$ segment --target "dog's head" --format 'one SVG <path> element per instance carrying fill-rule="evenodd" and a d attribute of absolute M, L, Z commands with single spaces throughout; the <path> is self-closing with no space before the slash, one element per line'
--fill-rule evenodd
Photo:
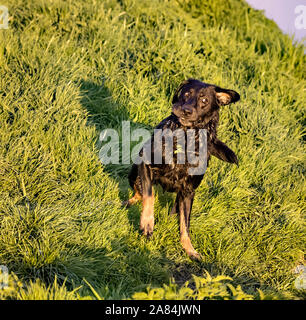
<path fill-rule="evenodd" d="M 210 118 L 215 111 L 219 110 L 220 106 L 227 105 L 237 101 L 241 98 L 238 93 L 232 90 L 224 89 L 214 85 L 204 83 L 198 80 L 190 79 L 181 84 L 175 93 L 172 102 L 173 103 L 172 112 L 176 115 L 183 126 L 191 126 L 195 123 L 203 122 L 206 123 L 206 120 Z"/>

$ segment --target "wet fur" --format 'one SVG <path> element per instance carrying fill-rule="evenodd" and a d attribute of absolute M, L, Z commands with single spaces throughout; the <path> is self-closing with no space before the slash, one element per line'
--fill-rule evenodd
<path fill-rule="evenodd" d="M 153 185 L 158 184 L 162 186 L 164 190 L 178 194 L 171 214 L 178 213 L 180 218 L 180 232 L 182 245 L 188 255 L 192 258 L 199 259 L 199 255 L 192 246 L 189 235 L 190 217 L 192 205 L 196 189 L 203 179 L 203 175 L 189 175 L 188 170 L 191 166 L 188 162 L 184 164 L 178 164 L 175 152 L 173 155 L 173 163 L 169 164 L 165 164 L 165 154 L 164 145 L 159 146 L 162 150 L 162 164 L 153 164 L 154 151 L 154 140 L 152 135 L 150 142 L 151 144 L 151 164 L 145 164 L 143 161 L 140 165 L 133 164 L 128 177 L 130 185 L 135 191 L 134 197 L 124 203 L 128 206 L 133 204 L 139 200 L 143 200 L 143 209 L 140 220 L 140 228 L 147 237 L 151 236 L 153 232 L 154 222 L 154 217 L 153 208 L 154 204 Z M 157 126 L 156 129 L 169 129 L 173 131 L 181 129 L 185 132 L 189 129 L 195 129 L 196 135 L 196 151 L 198 151 L 199 129 L 207 129 L 207 165 L 212 155 L 226 162 L 238 164 L 238 159 L 234 152 L 221 141 L 217 137 L 217 129 L 219 121 L 219 115 L 220 107 L 226 104 L 238 101 L 240 97 L 238 93 L 232 90 L 228 90 L 193 79 L 189 79 L 181 84 L 174 95 L 173 100 L 172 113 Z M 174 137 L 174 146 L 177 140 Z M 202 103 L 203 99 L 208 101 Z M 140 153 L 142 156 L 143 148 Z"/>

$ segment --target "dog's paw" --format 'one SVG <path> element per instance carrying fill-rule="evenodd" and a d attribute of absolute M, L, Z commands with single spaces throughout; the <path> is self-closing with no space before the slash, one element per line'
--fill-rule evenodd
<path fill-rule="evenodd" d="M 193 252 L 187 252 L 187 253 L 190 258 L 191 259 L 195 261 L 201 261 L 201 257 L 199 253 L 195 251 L 191 251 Z"/>
<path fill-rule="evenodd" d="M 153 229 L 149 226 L 148 226 L 143 229 L 139 229 L 141 230 L 143 235 L 146 236 L 147 239 L 150 239 L 152 237 L 153 233 Z"/>
<path fill-rule="evenodd" d="M 150 239 L 153 235 L 153 231 L 147 231 L 147 233 L 143 232 L 143 234 L 147 237 L 145 238 Z"/>
<path fill-rule="evenodd" d="M 140 224 L 140 229 L 147 238 L 149 238 L 153 235 L 154 223 L 154 218 L 144 218 L 146 219 L 141 219 Z"/>
<path fill-rule="evenodd" d="M 232 163 L 236 164 L 238 168 L 239 166 L 239 162 L 237 157 L 235 153 L 233 152 L 232 152 L 228 155 L 229 157 L 229 162 Z"/>

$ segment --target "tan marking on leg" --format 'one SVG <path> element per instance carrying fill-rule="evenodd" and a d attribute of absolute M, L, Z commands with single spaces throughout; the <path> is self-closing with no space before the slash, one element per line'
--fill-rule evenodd
<path fill-rule="evenodd" d="M 151 236 L 153 232 L 154 224 L 154 197 L 153 192 L 151 196 L 143 196 L 143 207 L 140 219 L 140 229 L 143 230 L 144 235 L 149 236 Z"/>
<path fill-rule="evenodd" d="M 189 235 L 187 231 L 184 212 L 183 210 L 180 210 L 180 240 L 183 247 L 186 252 L 190 258 L 198 260 L 200 260 L 200 256 L 194 248 L 191 243 L 191 241 Z"/>

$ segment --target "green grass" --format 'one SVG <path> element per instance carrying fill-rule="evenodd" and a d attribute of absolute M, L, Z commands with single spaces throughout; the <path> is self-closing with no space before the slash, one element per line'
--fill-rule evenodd
<path fill-rule="evenodd" d="M 78 299 L 85 298 L 124 299 L 146 295 L 146 288 L 172 288 L 174 279 L 178 289 L 195 276 L 222 275 L 232 278 L 232 288 L 242 288 L 246 297 L 272 296 L 285 299 L 305 297 L 305 292 L 294 288 L 294 266 L 304 263 L 305 239 L 305 146 L 304 141 L 306 82 L 304 47 L 282 33 L 275 24 L 240 0 L 175 1 L 139 0 L 72 1 L 12 0 L 7 3 L 10 16 L 9 29 L 0 31 L 0 265 L 6 265 L 16 282 L 8 291 L 2 290 L 0 297 L 17 299 Z M 156 224 L 153 239 L 148 241 L 138 233 L 140 204 L 128 210 L 121 207 L 121 201 L 126 200 L 131 192 L 127 184 L 128 165 L 102 165 L 99 160 L 99 132 L 106 127 L 120 130 L 122 120 L 131 120 L 133 128 L 143 127 L 151 129 L 169 114 L 173 92 L 182 80 L 188 76 L 236 90 L 241 96 L 241 101 L 221 110 L 219 137 L 237 153 L 240 163 L 239 168 L 213 158 L 196 195 L 191 220 L 191 237 L 195 248 L 204 257 L 200 263 L 191 261 L 180 246 L 177 219 L 168 215 L 175 196 L 157 190 L 155 210 Z M 231 294 L 238 298 L 244 295 Z"/>

